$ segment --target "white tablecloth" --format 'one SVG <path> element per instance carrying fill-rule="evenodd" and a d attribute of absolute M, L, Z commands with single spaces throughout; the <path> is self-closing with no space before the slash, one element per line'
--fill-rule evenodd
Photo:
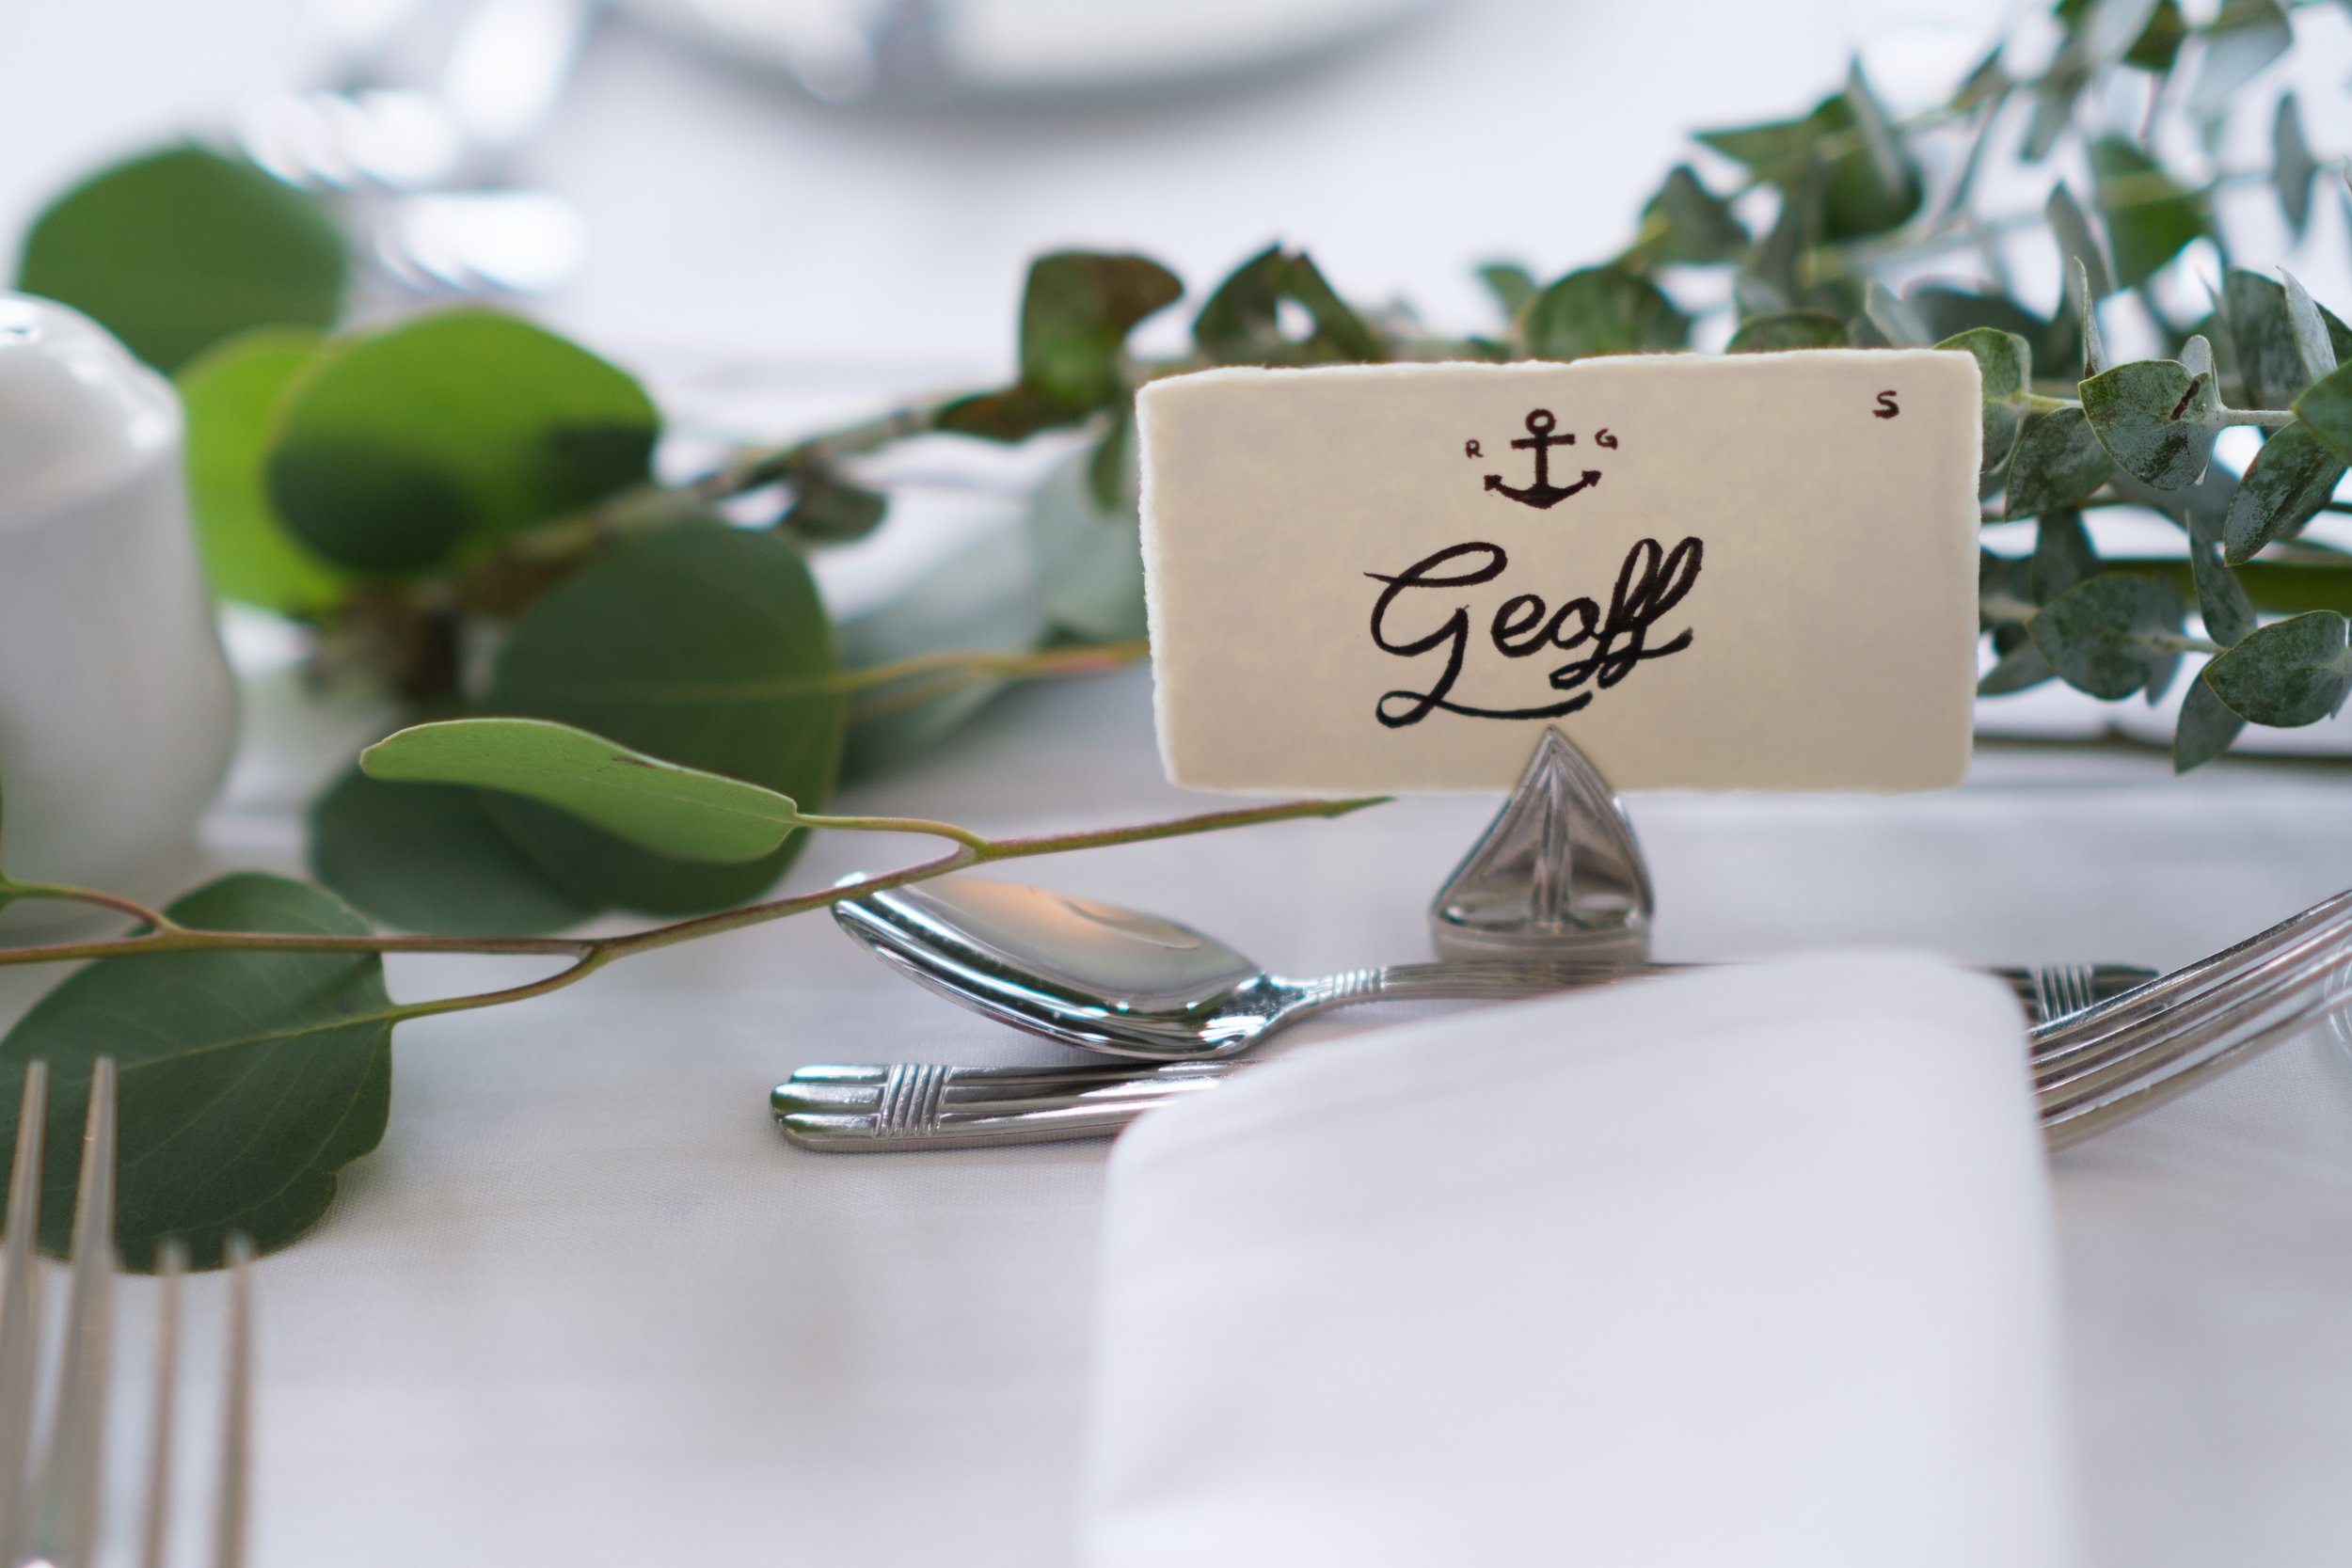
<path fill-rule="evenodd" d="M 261 1563 L 562 1560 L 575 1568 L 782 1555 L 866 1568 L 1065 1562 L 1104 1148 L 1094 1144 L 874 1158 L 811 1155 L 784 1144 L 766 1114 L 766 1088 L 811 1060 L 1050 1061 L 1057 1053 L 898 983 L 818 916 L 645 956 L 529 1006 L 409 1024 L 400 1035 L 391 1130 L 317 1232 L 262 1265 Z M 2333 1559 L 2352 1522 L 2352 1082 L 2319 1037 L 2293 1043 L 2191 1099 L 2058 1159 L 2065 1290 L 2090 1525 L 2100 1561 L 2125 1568 L 2291 1565 Z M 2187 959 L 2287 914 L 2352 879 L 2344 774 L 2312 765 L 2230 762 L 2181 782 L 2152 753 L 1991 751 L 1959 792 L 1906 799 L 1638 799 L 1631 810 L 1656 866 L 1663 957 L 1720 957 L 1879 942 L 1931 948 L 1963 959 Z M 1352 816 L 1032 863 L 1014 874 L 1190 919 L 1282 969 L 1309 973 L 1423 953 L 1422 904 L 1492 807 L 1471 799 L 1404 802 Z M 845 807 L 948 815 L 991 832 L 1113 823 L 1199 806 L 1158 779 L 1143 673 L 1134 673 L 1020 693 L 923 767 Z M 295 867 L 291 776 L 254 770 L 213 827 L 216 860 Z M 394 963 L 401 994 L 490 984 L 504 963 L 439 958 Z M 804 887 L 880 859 L 890 844 L 820 838 L 792 875 Z M 261 743 L 286 745 L 278 696 L 262 691 Z M 1366 1027 L 1376 1008 L 1312 1025 L 1326 1036 Z"/>

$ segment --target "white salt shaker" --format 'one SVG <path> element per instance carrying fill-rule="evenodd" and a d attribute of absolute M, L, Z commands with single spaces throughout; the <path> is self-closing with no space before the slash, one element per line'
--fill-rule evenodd
<path fill-rule="evenodd" d="M 0 863 L 16 880 L 71 882 L 154 899 L 170 894 L 192 856 L 195 827 L 223 777 L 234 740 L 235 699 L 191 534 L 183 475 L 183 420 L 175 389 L 87 317 L 53 302 L 0 292 Z M 0 941 L 74 921 L 76 906 L 24 900 L 0 912 Z"/>

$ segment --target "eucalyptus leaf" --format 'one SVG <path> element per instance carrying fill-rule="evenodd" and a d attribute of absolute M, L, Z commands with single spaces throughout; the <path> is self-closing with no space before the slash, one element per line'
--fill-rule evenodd
<path fill-rule="evenodd" d="M 2346 617 L 2332 610 L 2318 610 L 2263 626 L 2208 664 L 2202 678 L 2231 710 L 2254 722 L 2276 727 L 2299 727 L 2322 721 L 2337 711 L 2352 685 L 2352 653 L 2347 653 Z"/>
<path fill-rule="evenodd" d="M 2219 308 L 2233 344 L 2239 375 L 2252 407 L 2282 408 L 2312 380 L 2306 369 L 2281 283 L 2245 269 L 2233 268 L 2225 273 Z"/>
<path fill-rule="evenodd" d="M 332 344 L 285 392 L 266 471 L 269 499 L 295 535 L 319 556 L 355 572 L 419 573 L 644 481 L 660 418 L 644 391 L 632 378 L 585 350 L 516 318 L 480 309 L 421 317 Z"/>
<path fill-rule="evenodd" d="M 1665 351 L 1685 346 L 1692 323 L 1652 282 L 1616 267 L 1597 267 L 1569 273 L 1534 298 L 1520 320 L 1528 353 L 1539 358 L 1567 360 L 1590 356 Z"/>
<path fill-rule="evenodd" d="M 2174 773 L 2185 773 L 2224 753 L 2243 729 L 2247 721 L 2232 710 L 2217 696 L 2201 673 L 2190 684 L 2179 716 L 2172 749 Z"/>
<path fill-rule="evenodd" d="M 1979 679 L 1976 689 L 1978 695 L 1988 697 L 2012 694 L 2045 683 L 2057 677 L 2057 673 L 2036 644 L 2027 638 L 2015 642 Z"/>
<path fill-rule="evenodd" d="M 40 1238 L 46 1251 L 62 1254 L 68 1243 L 90 1075 L 101 1055 L 117 1062 L 120 1147 L 115 1227 L 119 1253 L 132 1269 L 151 1269 L 160 1241 L 180 1238 L 197 1267 L 219 1266 L 230 1236 L 243 1231 L 264 1252 L 283 1246 L 318 1220 L 332 1202 L 342 1168 L 377 1146 L 390 1103 L 390 1004 L 375 955 L 221 950 L 106 958 L 73 974 L 38 1003 L 0 1042 L 0 1100 L 16 1104 L 27 1063 L 45 1060 L 51 1069 Z M 206 930 L 365 935 L 367 925 L 327 893 L 282 878 L 244 872 L 215 880 L 176 901 L 166 912 L 181 925 Z M 12 1150 L 16 1118 L 8 1117 L 0 1133 Z"/>
<path fill-rule="evenodd" d="M 1696 139 L 1744 166 L 1788 196 L 1805 186 L 1808 166 L 1820 167 L 1823 176 L 1820 214 L 1821 239 L 1835 241 L 1880 233 L 1899 226 L 1919 211 L 1923 189 L 1909 158 L 1898 153 L 1891 180 L 1887 165 L 1871 151 L 1872 134 L 1862 123 L 1866 119 L 1884 120 L 1884 113 L 1857 76 L 1850 78 L 1848 90 L 1824 100 L 1803 119 L 1698 133 Z"/>
<path fill-rule="evenodd" d="M 2191 242 L 2204 235 L 2207 225 L 2199 202 L 2185 193 L 2138 147 L 2123 137 L 2108 136 L 2092 143 L 2090 153 L 2095 198 L 2106 221 L 2113 255 L 2115 284 L 2122 288 L 2135 288 L 2146 281 Z"/>
<path fill-rule="evenodd" d="M 412 931 L 485 937 L 537 936 L 575 927 L 599 912 L 599 907 L 575 899 L 539 872 L 490 818 L 483 797 L 471 788 L 378 783 L 353 767 L 313 803 L 309 820 L 311 873 L 349 903 L 380 924 Z"/>
<path fill-rule="evenodd" d="M 2293 407 L 2300 423 L 2318 436 L 2341 458 L 2352 461 L 2352 366 L 2344 366 L 2311 385 L 2294 401 Z"/>
<path fill-rule="evenodd" d="M 2315 302 L 2296 277 L 2281 267 L 2280 272 L 2287 317 L 2307 384 L 2320 380 L 2337 369 L 2337 360 L 2328 325 L 2322 319 Z"/>
<path fill-rule="evenodd" d="M 2037 607 L 2048 604 L 2100 571 L 2100 562 L 2078 511 L 2053 509 L 2042 514 L 2037 525 L 2035 549 L 2027 561 L 2026 582 L 2031 601 Z"/>
<path fill-rule="evenodd" d="M 2293 33 L 2286 15 L 2275 0 L 2224 0 L 2217 16 L 2199 35 L 2202 41 L 2196 75 L 2184 107 L 2198 119 L 2219 119 L 2237 92 L 2293 46 Z"/>
<path fill-rule="evenodd" d="M 326 329 L 337 318 L 349 270 L 342 237 L 315 200 L 240 161 L 190 146 L 178 146 L 106 167 L 54 200 L 25 236 L 17 276 L 18 289 L 70 304 L 103 324 L 146 361 L 169 374 L 218 341 L 256 327 L 277 325 Z"/>
<path fill-rule="evenodd" d="M 793 475 L 794 499 L 780 520 L 783 530 L 796 538 L 814 544 L 844 543 L 866 537 L 882 522 L 889 507 L 885 495 L 844 480 L 829 468 L 805 465 Z"/>
<path fill-rule="evenodd" d="M 2032 615 L 2039 603 L 2032 591 L 2032 569 L 2029 560 L 2003 556 L 1979 547 L 1979 602 L 1980 628 L 1988 630 L 2022 624 Z"/>
<path fill-rule="evenodd" d="M 2067 405 L 2042 417 L 2026 429 L 2010 467 L 2004 518 L 2012 521 L 2076 504 L 2097 491 L 2112 474 L 2115 467 L 2090 429 L 2080 406 Z"/>
<path fill-rule="evenodd" d="M 1091 411 L 1125 396 L 1126 384 L 1120 362 L 1127 335 L 1141 321 L 1176 301 L 1184 293 L 1181 280 L 1164 266 L 1142 256 L 1066 251 L 1041 256 L 1030 265 L 1023 299 L 1020 328 L 1021 384 L 1071 411 Z"/>
<path fill-rule="evenodd" d="M 2274 117 L 2272 142 L 2272 179 L 2291 232 L 2299 242 L 2309 221 L 2313 182 L 2320 166 L 2305 136 L 2296 95 L 2291 91 L 2281 95 Z"/>
<path fill-rule="evenodd" d="M 296 616 L 323 611 L 348 591 L 349 578 L 294 537 L 278 518 L 265 495 L 262 467 L 274 407 L 286 386 L 312 360 L 322 339 L 315 332 L 298 328 L 262 328 L 227 340 L 184 367 L 177 380 L 185 416 L 185 460 L 189 506 L 206 577 L 216 595 Z"/>
<path fill-rule="evenodd" d="M 2097 298 L 2086 263 L 2077 258 L 2073 268 L 2074 281 L 2072 294 L 2075 307 L 2073 314 L 2080 329 L 2083 370 L 2081 379 L 2087 380 L 2104 372 L 2107 367 L 2102 342 L 2096 309 Z"/>
<path fill-rule="evenodd" d="M 1385 348 L 1377 335 L 1343 301 L 1306 253 L 1290 251 L 1274 245 L 1240 264 L 1215 291 L 1195 318 L 1193 333 L 1197 345 L 1216 363 L 1283 364 L 1375 361 L 1385 357 Z M 1304 309 L 1311 327 L 1306 339 L 1294 342 L 1282 333 L 1279 309 L 1285 300 Z"/>
<path fill-rule="evenodd" d="M 1677 165 L 1642 211 L 1643 230 L 1658 236 L 1646 249 L 1652 259 L 1669 263 L 1708 264 L 1734 260 L 1747 249 L 1752 238 L 1734 213 L 1731 202 L 1709 192 L 1688 165 Z M 1518 303 L 1506 307 L 1506 315 L 1516 315 Z"/>
<path fill-rule="evenodd" d="M 2106 252 L 2082 208 L 2063 181 L 2054 186 L 2044 205 L 2044 215 L 2058 246 L 2062 277 L 2072 278 L 2079 265 L 2094 300 L 2105 298 L 2115 290 Z"/>
<path fill-rule="evenodd" d="M 2215 541 L 2201 531 L 2189 543 L 2191 578 L 2201 618 L 2211 640 L 2226 648 L 2241 641 L 2257 627 L 2257 617 L 2243 586 L 2224 563 Z"/>
<path fill-rule="evenodd" d="M 1904 292 L 1903 302 L 1936 340 L 1938 346 L 1945 346 L 1948 340 L 1972 328 L 1988 327 L 2016 335 L 2029 344 L 2047 335 L 2052 325 L 2005 295 L 1978 293 L 1933 284 L 1921 284 Z"/>
<path fill-rule="evenodd" d="M 2093 432 L 2121 468 L 2159 490 L 2173 490 L 2194 483 L 2205 471 L 2219 425 L 2217 380 L 2210 372 L 2196 375 L 2178 361 L 2148 360 L 2121 365 L 2081 383 L 2082 406 Z"/>
<path fill-rule="evenodd" d="M 1512 262 L 1490 262 L 1477 267 L 1477 275 L 1492 295 L 1505 323 L 1514 319 L 1537 288 L 1536 280 L 1525 266 Z"/>
<path fill-rule="evenodd" d="M 1885 338 L 1889 344 L 1899 347 L 1924 347 L 1931 342 L 1928 328 L 1904 302 L 1873 277 L 1867 283 L 1865 291 L 1865 313 L 1867 319 Z"/>
<path fill-rule="evenodd" d="M 2051 600 L 2028 624 L 2033 641 L 2066 684 L 2095 697 L 2111 700 L 2128 696 L 2162 679 L 2177 661 L 2177 650 L 2164 640 L 2178 634 L 2183 612 L 2178 594 L 2168 581 L 2137 574 L 2109 572 L 2079 583 Z"/>
<path fill-rule="evenodd" d="M 2095 70 L 2121 62 L 2154 19 L 2159 0 L 2093 0 L 2083 11 L 2078 36 L 2080 55 Z"/>
<path fill-rule="evenodd" d="M 952 400 L 941 408 L 934 420 L 935 428 L 945 432 L 1014 445 L 1044 431 L 1070 426 L 1085 417 L 1033 389 L 1017 385 L 1002 390 L 975 394 Z"/>
<path fill-rule="evenodd" d="M 2170 71 L 2187 36 L 2185 22 L 2175 0 L 2160 0 L 2143 31 L 2123 56 L 2122 63 L 2160 75 Z"/>
<path fill-rule="evenodd" d="M 1979 363 L 1982 406 L 1981 472 L 1990 475 L 2007 465 L 2016 445 L 2026 416 L 2031 367 L 2031 351 L 2025 338 L 1991 327 L 1977 327 L 1941 341 L 1937 348 L 1969 353 Z"/>
<path fill-rule="evenodd" d="M 2300 420 L 2269 435 L 2236 488 L 2228 512 L 2224 536 L 2227 561 L 2235 565 L 2250 559 L 2268 543 L 2295 537 L 2325 505 L 2346 471 L 2346 459 L 2307 423 Z"/>
<path fill-rule="evenodd" d="M 835 775 L 845 713 L 829 626 L 805 563 L 792 545 L 776 536 L 707 523 L 638 537 L 564 581 L 516 626 L 498 659 L 483 706 L 493 714 L 548 719 L 590 731 L 653 756 L 756 784 L 818 811 Z M 485 798 L 493 819 L 544 875 L 580 903 L 674 915 L 723 907 L 758 895 L 780 875 L 807 835 L 794 835 L 771 855 L 738 866 L 687 862 L 646 849 L 535 801 L 493 794 Z"/>
<path fill-rule="evenodd" d="M 1847 324 L 1836 316 L 1820 310 L 1801 309 L 1753 317 L 1742 321 L 1727 345 L 1728 354 L 1775 352 L 1848 346 Z"/>
<path fill-rule="evenodd" d="M 543 802 L 641 847 L 676 859 L 734 864 L 760 859 L 774 851 L 803 820 L 793 800 L 754 784 L 670 763 L 576 727 L 537 719 L 464 718 L 409 726 L 361 751 L 358 766 L 367 776 L 383 783 L 458 785 L 495 791 Z"/>

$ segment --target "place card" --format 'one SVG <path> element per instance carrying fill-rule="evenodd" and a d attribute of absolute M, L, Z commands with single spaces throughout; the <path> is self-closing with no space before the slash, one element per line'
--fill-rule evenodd
<path fill-rule="evenodd" d="M 1139 394 L 1144 544 L 1161 749 L 1172 782 L 1212 791 L 1323 794 L 1509 789 L 1544 725 L 1557 726 L 1618 789 L 1912 790 L 1954 784 L 1966 768 L 1976 662 L 1979 381 L 1974 358 L 1950 351 L 1827 351 L 1772 355 L 1614 356 L 1575 362 L 1215 370 L 1154 382 Z"/>

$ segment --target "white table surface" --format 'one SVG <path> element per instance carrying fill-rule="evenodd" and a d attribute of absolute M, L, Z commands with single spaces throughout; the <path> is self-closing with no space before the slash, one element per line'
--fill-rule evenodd
<path fill-rule="evenodd" d="M 769 1085 L 808 1060 L 1047 1061 L 1056 1054 L 894 982 L 817 918 L 645 956 L 530 1006 L 410 1024 L 400 1035 L 391 1130 L 314 1235 L 262 1265 L 261 1563 L 825 1561 L 846 1566 L 1063 1563 L 1103 1150 L 1088 1145 L 859 1161 L 784 1146 L 764 1108 Z M 1313 245 L 1345 289 L 1410 292 L 1448 322 L 1478 319 L 1461 265 L 1503 251 L 1551 268 L 1605 252 L 1674 152 L 1678 127 L 1780 112 L 1836 80 L 1855 15 L 1917 7 L 1619 5 L 1467 0 L 1397 38 L 1264 92 L 1070 125 L 1014 115 L 980 124 L 834 116 L 627 27 L 600 39 L 534 166 L 589 209 L 596 259 L 554 314 L 608 347 L 858 364 L 879 385 L 912 364 L 1002 367 L 1022 257 L 1051 243 L 1130 244 L 1165 254 L 1198 282 L 1278 231 Z M 2057 1164 L 2083 1472 L 2100 1562 L 2125 1568 L 2337 1560 L 2352 1516 L 2352 1081 L 2316 1042 L 2300 1042 Z M 1656 865 L 1665 957 L 1721 957 L 1884 941 L 1983 961 L 2109 958 L 2169 965 L 2242 936 L 2352 881 L 2344 772 L 2232 761 L 2178 783 L 2150 752 L 1988 751 L 1963 790 L 1908 800 L 1640 800 L 1632 810 Z M 1422 906 L 1491 806 L 1459 800 L 1037 863 L 1019 874 L 1191 919 L 1280 967 L 1308 972 L 1422 953 Z M 297 0 L 93 0 L 11 12 L 19 56 L 46 60 L 0 97 L 0 221 L 10 227 L 92 157 L 189 124 L 305 69 Z M 949 816 L 989 831 L 1104 825 L 1195 806 L 1158 777 L 1143 674 L 1025 691 L 923 766 L 840 806 Z M 365 716 L 307 713 L 274 688 L 255 693 L 246 768 L 207 832 L 212 862 L 297 869 L 305 767 Z M 496 983 L 501 965 L 447 958 L 393 965 L 401 995 Z M 820 839 L 792 876 L 811 887 L 890 847 Z M 211 1281 L 196 1292 L 199 1334 L 218 1303 Z M 0 979 L 8 1017 L 35 988 Z"/>

